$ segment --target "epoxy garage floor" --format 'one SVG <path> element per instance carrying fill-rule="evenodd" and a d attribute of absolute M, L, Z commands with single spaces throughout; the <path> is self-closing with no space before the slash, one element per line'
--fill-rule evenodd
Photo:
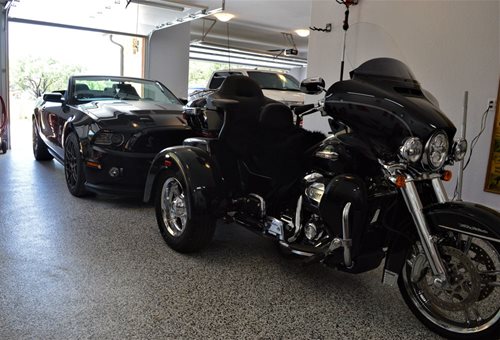
<path fill-rule="evenodd" d="M 273 243 L 235 225 L 220 224 L 210 247 L 201 253 L 187 256 L 174 252 L 163 242 L 156 225 L 153 207 L 138 201 L 97 196 L 83 199 L 72 197 L 65 187 L 63 167 L 54 161 L 40 163 L 34 160 L 29 147 L 11 150 L 0 158 L 0 339 L 72 339 L 83 338 L 106 339 L 207 339 L 421 339 L 438 338 L 415 319 L 403 302 L 398 290 L 381 285 L 381 269 L 361 275 L 349 275 L 318 265 L 303 267 L 298 263 L 280 256 Z"/>

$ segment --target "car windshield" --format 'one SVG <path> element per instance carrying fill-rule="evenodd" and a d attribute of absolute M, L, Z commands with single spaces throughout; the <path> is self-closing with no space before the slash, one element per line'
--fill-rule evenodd
<path fill-rule="evenodd" d="M 154 101 L 166 104 L 178 104 L 182 105 L 178 98 L 164 86 L 158 82 L 143 79 L 127 78 L 93 77 L 75 77 L 73 83 L 73 98 L 82 103 L 93 101 L 110 100 L 118 99 L 123 100 L 140 101 Z"/>
<path fill-rule="evenodd" d="M 295 91 L 300 91 L 300 85 L 298 81 L 293 77 L 291 75 L 280 73 L 249 71 L 248 76 L 259 84 L 262 89 L 280 90 Z"/>

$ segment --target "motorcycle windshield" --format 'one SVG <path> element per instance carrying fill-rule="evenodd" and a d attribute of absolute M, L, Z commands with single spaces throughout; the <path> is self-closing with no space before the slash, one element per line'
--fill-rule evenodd
<path fill-rule="evenodd" d="M 456 130 L 452 123 L 439 108 L 437 101 L 429 92 L 422 88 L 414 74 L 404 61 L 404 57 L 393 38 L 378 25 L 360 23 L 352 26 L 348 31 L 346 41 L 345 70 L 349 73 L 343 76 L 345 80 L 337 82 L 330 87 L 325 98 L 325 110 L 328 115 L 350 127 L 354 133 L 360 133 L 375 148 L 384 153 L 390 152 L 395 153 L 405 138 L 411 136 L 419 137 L 424 144 L 436 130 L 444 130 L 451 141 Z"/>
<path fill-rule="evenodd" d="M 418 85 L 418 82 L 414 75 L 407 65 L 399 60 L 391 58 L 384 58 L 381 57 L 373 59 L 367 61 L 355 69 L 350 74 L 351 78 L 362 77 L 373 77 L 381 80 L 385 78 L 403 82 L 409 82 Z"/>

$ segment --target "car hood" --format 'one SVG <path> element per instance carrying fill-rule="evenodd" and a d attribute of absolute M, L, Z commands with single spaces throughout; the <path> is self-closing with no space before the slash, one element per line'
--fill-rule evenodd
<path fill-rule="evenodd" d="M 291 103 L 298 103 L 303 104 L 304 100 L 304 93 L 298 91 L 294 91 L 276 90 L 263 89 L 263 92 L 265 96 L 274 100 L 282 102 Z"/>
<path fill-rule="evenodd" d="M 188 123 L 182 118 L 182 105 L 172 104 L 167 104 L 151 101 L 128 101 L 114 100 L 112 101 L 96 101 L 79 105 L 79 109 L 89 115 L 103 128 L 112 128 L 116 129 L 121 128 L 136 128 L 161 127 L 188 128 Z"/>

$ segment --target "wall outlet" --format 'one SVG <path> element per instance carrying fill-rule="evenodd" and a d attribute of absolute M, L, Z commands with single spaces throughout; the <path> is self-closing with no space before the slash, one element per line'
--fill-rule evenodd
<path fill-rule="evenodd" d="M 493 98 L 489 98 L 488 101 L 488 111 L 495 111 L 496 105 L 496 100 Z"/>

